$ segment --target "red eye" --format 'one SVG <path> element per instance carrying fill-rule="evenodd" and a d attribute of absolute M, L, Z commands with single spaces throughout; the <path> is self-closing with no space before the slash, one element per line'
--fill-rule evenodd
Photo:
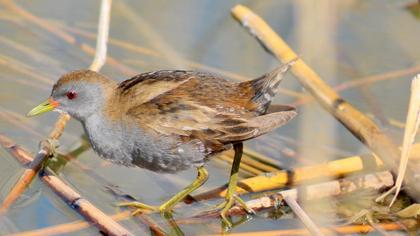
<path fill-rule="evenodd" d="M 68 99 L 72 100 L 73 99 L 77 97 L 77 93 L 74 91 L 68 91 L 66 95 Z"/>

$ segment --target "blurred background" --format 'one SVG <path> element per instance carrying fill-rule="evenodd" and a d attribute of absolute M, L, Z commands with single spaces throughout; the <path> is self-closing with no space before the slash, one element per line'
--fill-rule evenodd
<path fill-rule="evenodd" d="M 419 20 L 407 7 L 414 1 L 356 0 L 267 0 L 263 1 L 189 0 L 172 1 L 166 0 L 145 1 L 131 0 L 114 0 L 112 8 L 108 54 L 110 59 L 100 72 L 119 81 L 127 79 L 138 73 L 161 69 L 187 69 L 209 71 L 237 81 L 255 78 L 278 66 L 279 62 L 262 48 L 230 15 L 230 9 L 237 4 L 243 4 L 264 18 L 283 39 L 330 85 L 338 89 L 342 97 L 364 112 L 370 114 L 397 143 L 401 142 L 402 133 L 401 122 L 405 122 L 411 77 L 420 71 Z M 30 119 L 23 116 L 34 106 L 49 96 L 51 87 L 60 76 L 68 71 L 88 67 L 93 57 L 87 52 L 86 46 L 95 47 L 95 41 L 100 0 L 50 0 L 16 1 L 0 0 L 0 132 L 33 152 L 37 150 L 39 141 L 48 135 L 58 115 L 53 113 Z M 288 74 L 282 84 L 282 90 L 275 99 L 275 103 L 298 105 L 299 116 L 290 123 L 274 132 L 249 142 L 245 146 L 273 159 L 281 166 L 288 169 L 320 163 L 333 159 L 368 152 L 357 139 L 307 95 L 293 76 Z M 167 199 L 194 179 L 196 172 L 192 170 L 175 175 L 156 174 L 146 170 L 116 166 L 103 161 L 91 149 L 78 156 L 77 162 L 70 162 L 59 171 L 59 176 L 100 209 L 111 215 L 121 210 L 113 204 L 119 199 L 109 189 L 121 191 L 147 203 L 157 204 Z M 0 222 L 0 235 L 37 229 L 82 219 L 37 178 L 23 196 Z M 276 217 L 269 213 L 263 213 L 234 227 L 231 232 L 274 230 L 299 227 L 299 222 L 290 215 Z M 0 200 L 4 197 L 22 173 L 22 167 L 4 150 L 0 148 Z M 211 178 L 199 191 L 205 191 L 226 183 L 230 170 L 230 163 L 213 159 L 207 164 Z M 79 123 L 73 120 L 68 125 L 60 141 L 60 152 L 68 152 L 81 145 L 83 130 Z M 216 218 L 197 223 L 180 225 L 186 235 L 220 232 L 220 221 Z M 218 201 L 217 200 L 182 207 L 177 216 L 186 218 Z M 73 37 L 65 41 L 51 31 L 40 26 L 32 16 L 46 20 Z M 149 230 L 134 218 L 121 223 L 136 234 L 150 234 Z M 68 235 L 89 235 L 97 233 L 96 228 L 88 228 Z M 154 219 L 165 227 L 165 221 L 156 215 Z M 243 178 L 251 173 L 242 173 Z"/>

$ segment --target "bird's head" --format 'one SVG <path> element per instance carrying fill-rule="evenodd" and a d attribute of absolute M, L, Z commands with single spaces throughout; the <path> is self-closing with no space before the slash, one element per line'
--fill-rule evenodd
<path fill-rule="evenodd" d="M 31 110 L 26 116 L 35 116 L 53 110 L 66 113 L 79 120 L 84 120 L 102 108 L 106 99 L 112 91 L 115 82 L 100 74 L 90 70 L 78 70 L 66 74 L 61 77 L 53 87 L 50 97 L 47 100 Z"/>

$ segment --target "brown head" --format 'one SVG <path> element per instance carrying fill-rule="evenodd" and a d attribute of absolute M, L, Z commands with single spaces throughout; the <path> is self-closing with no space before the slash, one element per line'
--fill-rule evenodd
<path fill-rule="evenodd" d="M 56 83 L 53 87 L 50 97 L 43 103 L 31 110 L 27 115 L 30 116 L 34 116 L 52 110 L 65 112 L 69 114 L 73 117 L 79 120 L 83 120 L 101 109 L 106 101 L 112 94 L 116 86 L 116 82 L 100 74 L 90 70 L 77 70 L 63 75 Z"/>

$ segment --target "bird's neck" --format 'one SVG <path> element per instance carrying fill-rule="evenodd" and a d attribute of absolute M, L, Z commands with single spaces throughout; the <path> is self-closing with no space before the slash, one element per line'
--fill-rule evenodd
<path fill-rule="evenodd" d="M 93 148 L 97 150 L 98 146 L 109 145 L 113 145 L 113 143 L 107 143 L 110 142 L 117 142 L 121 133 L 120 125 L 111 123 L 101 112 L 97 112 L 88 117 L 81 122 L 86 133 L 90 141 Z"/>

